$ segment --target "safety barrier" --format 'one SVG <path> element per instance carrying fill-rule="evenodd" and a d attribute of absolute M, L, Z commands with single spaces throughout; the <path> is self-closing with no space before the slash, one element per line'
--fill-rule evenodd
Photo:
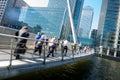
<path fill-rule="evenodd" d="M 120 49 L 109 47 L 105 47 L 101 46 L 98 48 L 98 52 L 96 53 L 98 53 L 102 56 L 103 55 L 114 57 L 118 58 L 117 57 L 119 58 L 120 56 L 119 52 L 120 54 Z"/>
<path fill-rule="evenodd" d="M 32 59 L 36 59 L 40 58 L 43 60 L 41 60 L 43 64 L 46 64 L 46 57 L 47 59 L 46 54 L 47 56 L 46 52 L 48 52 L 48 48 L 44 43 L 46 43 L 46 41 L 44 41 L 43 45 L 42 53 L 42 57 L 35 56 L 37 55 L 33 53 L 34 48 L 33 44 L 34 46 L 34 43 L 35 39 L 31 38 L 25 38 L 12 35 L 4 34 L 0 33 L 0 36 L 6 37 L 12 39 L 9 41 L 4 41 L 6 40 L 2 41 L 0 40 L 1 43 L 5 43 L 3 42 L 7 43 L 5 42 L 9 43 L 7 45 L 5 44 L 6 45 L 2 44 L 2 46 L 0 43 L 0 48 L 2 52 L 6 53 L 10 56 L 8 56 L 9 58 L 9 62 L 8 67 L 7 65 L 8 71 L 12 66 L 12 62 L 14 59 L 14 51 L 16 47 L 17 41 L 16 43 L 15 38 L 22 39 L 27 39 L 28 40 L 27 45 L 28 49 L 27 47 L 27 51 L 31 51 L 29 52 L 27 52 L 24 54 L 28 56 L 25 58 L 29 59 L 28 58 L 32 60 Z M 59 56 L 59 60 L 63 61 L 66 56 L 64 55 L 62 43 L 59 43 L 59 47 L 57 48 L 59 55 L 54 57 L 58 58 Z M 72 45 L 70 49 L 69 47 L 69 52 L 67 53 L 72 53 L 68 55 L 70 56 L 67 56 L 67 57 L 75 59 L 74 58 L 74 57 L 76 53 L 75 54 L 75 49 L 72 47 L 75 47 L 75 45 Z M 50 41 L 49 43 L 51 43 Z M 8 49 L 8 53 L 7 51 Z"/>

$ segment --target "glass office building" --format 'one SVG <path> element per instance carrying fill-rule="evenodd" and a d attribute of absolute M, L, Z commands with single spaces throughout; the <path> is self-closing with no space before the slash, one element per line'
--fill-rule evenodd
<path fill-rule="evenodd" d="M 49 36 L 53 36 L 60 37 L 62 34 L 62 37 L 67 38 L 71 33 L 71 29 L 69 19 L 67 7 L 67 0 L 47 0 L 49 1 L 47 6 L 45 7 L 35 7 L 31 6 L 24 0 L 9 0 L 8 4 L 7 2 L 7 6 L 8 6 L 4 15 L 4 18 L 2 22 L 3 25 L 6 24 L 6 26 L 13 28 L 20 29 L 20 26 L 24 24 L 29 26 L 30 27 L 30 31 L 36 33 L 34 29 L 34 27 L 39 26 L 41 27 L 41 32 L 42 32 Z M 73 21 L 75 26 L 76 33 L 77 32 L 80 21 L 81 12 L 83 5 L 83 1 L 85 0 L 69 0 L 70 2 L 71 9 L 73 17 Z"/>
<path fill-rule="evenodd" d="M 120 0 L 103 0 L 102 2 L 103 4 L 101 5 L 103 5 L 101 9 L 101 13 L 100 18 L 98 29 L 98 37 L 101 37 L 100 45 L 103 45 L 105 47 L 110 46 L 108 47 L 116 48 L 120 48 L 120 23 L 119 25 L 120 21 Z"/>
<path fill-rule="evenodd" d="M 63 17 L 64 9 L 52 8 L 44 8 L 34 7 L 30 7 L 28 8 L 23 8 L 21 9 L 21 13 L 19 19 L 19 21 L 24 21 L 22 22 L 26 23 L 31 27 L 35 27 L 36 25 L 40 25 L 42 29 L 41 32 L 44 33 L 49 36 L 58 36 L 60 31 L 62 18 Z"/>
<path fill-rule="evenodd" d="M 82 11 L 81 19 L 79 29 L 78 35 L 79 37 L 90 38 L 90 32 L 92 24 L 93 18 L 93 13 L 94 15 L 93 8 L 90 6 L 85 6 Z"/>
<path fill-rule="evenodd" d="M 2 20 L 5 10 L 6 6 L 8 0 L 0 0 L 0 25 Z"/>
<path fill-rule="evenodd" d="M 71 10 L 73 17 L 72 15 L 75 29 L 75 31 L 78 38 L 77 32 L 78 34 L 78 30 L 80 23 L 81 14 L 83 6 L 84 0 L 70 0 L 70 4 Z M 68 18 L 66 18 L 66 22 L 64 23 L 61 36 L 64 38 L 67 38 L 71 40 L 69 41 L 73 41 L 73 37 L 72 34 L 71 29 L 70 25 L 71 27 L 68 14 L 68 11 L 67 13 L 66 11 L 67 15 L 66 15 Z"/>

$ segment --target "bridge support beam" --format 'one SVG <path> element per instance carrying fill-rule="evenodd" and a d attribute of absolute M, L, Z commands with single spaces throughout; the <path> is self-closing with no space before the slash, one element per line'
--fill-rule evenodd
<path fill-rule="evenodd" d="M 70 20 L 71 28 L 73 36 L 73 40 L 76 45 L 77 41 L 78 43 L 76 34 L 73 21 L 72 14 L 70 6 L 69 0 L 67 0 L 67 4 L 68 12 Z"/>

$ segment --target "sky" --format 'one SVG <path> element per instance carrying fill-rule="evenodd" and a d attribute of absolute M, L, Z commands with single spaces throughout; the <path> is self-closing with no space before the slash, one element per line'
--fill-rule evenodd
<path fill-rule="evenodd" d="M 94 14 L 93 18 L 92 29 L 97 29 L 98 28 L 98 24 L 100 13 L 102 2 L 102 0 L 84 0 L 84 4 L 83 7 L 86 6 L 91 6 L 94 10 Z"/>

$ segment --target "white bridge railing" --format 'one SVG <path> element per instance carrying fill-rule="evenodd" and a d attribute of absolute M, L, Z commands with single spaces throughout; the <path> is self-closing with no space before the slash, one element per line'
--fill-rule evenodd
<path fill-rule="evenodd" d="M 10 43 L 6 45 L 6 44 L 5 45 L 3 44 L 2 45 L 0 44 L 0 46 L 1 52 L 0 50 L 1 58 L 2 56 L 3 51 L 5 54 L 6 52 L 6 54 L 8 58 L 6 60 L 10 62 L 8 63 L 7 67 L 9 70 L 12 66 L 14 59 L 15 61 L 14 55 L 14 51 L 16 47 L 16 43 L 17 43 L 15 40 L 15 38 L 26 39 L 28 40 L 27 45 L 27 50 L 24 56 L 24 59 L 35 60 L 40 59 L 38 60 L 44 64 L 52 58 L 53 61 L 53 58 L 57 60 L 65 61 L 63 60 L 65 59 L 69 59 L 67 58 L 71 59 L 69 58 L 73 59 L 77 56 L 78 57 L 83 56 L 84 53 L 85 55 L 85 52 L 79 53 L 79 51 L 76 51 L 78 50 L 74 48 L 78 46 L 73 45 L 69 46 L 68 52 L 67 54 L 69 55 L 65 56 L 63 51 L 63 47 L 61 43 L 59 43 L 59 45 L 56 49 L 54 55 L 55 53 L 55 57 L 53 57 L 47 58 L 46 56 L 48 52 L 48 46 L 44 44 L 43 43 L 42 52 L 42 56 L 37 55 L 33 53 L 34 47 L 34 43 L 35 39 L 31 38 L 25 38 L 12 35 L 4 34 L 0 33 L 0 36 L 3 36 L 4 39 L 9 38 L 12 40 L 8 41 L 4 41 L 6 40 L 2 41 L 0 39 L 0 43 L 1 43 L 5 43 L 4 42 L 7 43 L 5 42 Z M 94 52 L 91 51 L 90 53 L 90 49 L 87 53 L 86 51 L 87 56 L 88 55 L 92 53 Z M 2 58 L 0 60 L 0 62 L 4 60 L 1 60 L 4 58 Z M 8 47 L 9 45 L 9 49 Z M 44 42 L 45 44 L 45 41 Z"/>

